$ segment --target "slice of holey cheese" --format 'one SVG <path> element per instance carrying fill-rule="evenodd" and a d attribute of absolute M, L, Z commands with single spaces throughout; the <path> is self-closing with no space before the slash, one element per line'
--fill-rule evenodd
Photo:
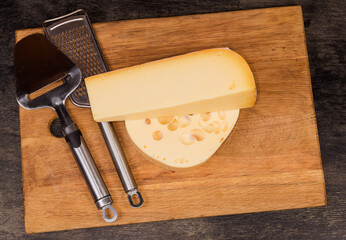
<path fill-rule="evenodd" d="M 222 111 L 198 114 L 193 114 L 176 117 L 171 116 L 149 119 L 131 120 L 125 121 L 126 128 L 130 137 L 134 143 L 146 157 L 154 163 L 173 171 L 186 169 L 197 166 L 203 163 L 213 155 L 231 132 L 239 116 L 239 110 Z"/>
<path fill-rule="evenodd" d="M 183 115 L 193 113 L 208 112 L 246 108 L 254 106 L 257 94 L 253 75 L 249 66 L 242 56 L 229 49 L 210 49 L 150 62 L 89 77 L 85 81 L 91 106 L 93 117 L 96 121 L 117 121 L 150 118 L 171 115 Z"/>

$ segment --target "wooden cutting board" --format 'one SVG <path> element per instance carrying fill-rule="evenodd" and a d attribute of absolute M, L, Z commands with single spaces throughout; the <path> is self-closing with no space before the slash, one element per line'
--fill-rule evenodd
<path fill-rule="evenodd" d="M 52 136 L 48 128 L 49 122 L 56 117 L 51 109 L 27 111 L 20 107 L 20 120 L 25 218 L 25 230 L 30 233 L 167 220 L 285 209 L 321 206 L 326 204 L 325 188 L 316 123 L 301 6 L 287 7 L 177 17 L 96 23 L 94 27 L 106 59 L 111 69 L 116 69 L 189 52 L 216 47 L 229 47 L 243 56 L 248 62 L 254 74 L 258 91 L 258 100 L 254 108 L 241 110 L 239 119 L 233 131 L 221 147 L 207 163 L 195 169 L 184 172 L 173 172 L 157 167 L 142 157 L 131 142 L 122 122 L 115 122 L 114 125 L 145 201 L 143 207 L 136 209 L 130 207 L 98 127 L 93 120 L 89 109 L 80 109 L 67 102 L 67 108 L 80 128 L 114 200 L 119 216 L 117 221 L 111 224 L 104 222 L 100 211 L 96 209 L 72 155 L 64 139 Z M 16 31 L 16 41 L 30 34 L 43 31 L 37 28 Z"/>

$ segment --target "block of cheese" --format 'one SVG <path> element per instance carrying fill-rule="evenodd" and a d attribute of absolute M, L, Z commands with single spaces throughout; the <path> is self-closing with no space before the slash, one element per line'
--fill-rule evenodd
<path fill-rule="evenodd" d="M 256 100 L 256 89 L 253 75 L 247 62 L 238 54 L 228 49 L 220 48 L 205 50 L 155 61 L 131 67 L 96 75 L 85 79 L 93 116 L 96 121 L 116 121 L 149 118 L 170 115 L 183 115 L 193 113 L 218 111 L 252 107 Z"/>
<path fill-rule="evenodd" d="M 198 114 L 192 114 L 180 116 L 170 116 L 155 118 L 135 120 L 129 120 L 125 121 L 126 128 L 130 137 L 139 150 L 148 159 L 158 165 L 173 171 L 188 169 L 199 165 L 203 163 L 213 155 L 225 140 L 233 128 L 238 118 L 239 110 L 232 110 L 228 111 L 223 111 Z"/>

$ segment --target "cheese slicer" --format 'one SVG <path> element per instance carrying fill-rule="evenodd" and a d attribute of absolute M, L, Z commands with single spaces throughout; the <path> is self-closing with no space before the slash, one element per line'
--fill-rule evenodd
<path fill-rule="evenodd" d="M 65 100 L 80 84 L 82 77 L 80 69 L 65 55 L 45 37 L 41 34 L 32 34 L 22 39 L 15 45 L 14 54 L 14 61 L 16 84 L 16 95 L 18 103 L 24 108 L 30 110 L 44 108 L 51 108 L 55 110 L 61 121 L 63 134 L 72 152 L 96 204 L 98 209 L 102 209 L 103 217 L 106 222 L 111 222 L 115 221 L 117 217 L 117 213 L 112 206 L 113 201 L 107 188 L 100 174 L 78 126 L 75 124 L 65 108 Z M 60 85 L 40 95 L 47 86 L 60 80 Z M 113 217 L 109 218 L 106 213 L 107 208 L 113 213 Z M 33 94 L 40 96 L 35 97 Z"/>
<path fill-rule="evenodd" d="M 47 20 L 43 23 L 43 27 L 45 34 L 49 40 L 71 59 L 81 70 L 83 78 L 109 71 L 109 70 L 97 40 L 87 13 L 81 9 L 74 12 L 53 19 Z M 98 122 L 99 126 L 120 179 L 125 192 L 127 193 L 128 200 L 131 206 L 135 208 L 141 207 L 144 202 L 142 195 L 138 190 L 136 182 L 111 122 Z M 90 108 L 89 100 L 84 80 L 82 80 L 79 86 L 69 97 L 72 103 L 77 106 Z M 137 201 L 134 201 L 135 196 L 137 196 Z"/>

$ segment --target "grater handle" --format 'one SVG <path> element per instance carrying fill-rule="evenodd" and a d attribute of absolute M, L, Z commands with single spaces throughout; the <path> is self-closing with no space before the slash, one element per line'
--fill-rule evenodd
<path fill-rule="evenodd" d="M 112 123 L 108 122 L 99 122 L 98 124 L 100 128 L 106 143 L 111 156 L 117 171 L 122 184 L 125 191 L 128 195 L 128 199 L 131 206 L 137 208 L 142 206 L 144 202 L 142 197 L 140 193 L 137 188 L 137 185 L 130 168 L 114 129 Z M 133 196 L 138 196 L 138 202 L 134 204 Z"/>

